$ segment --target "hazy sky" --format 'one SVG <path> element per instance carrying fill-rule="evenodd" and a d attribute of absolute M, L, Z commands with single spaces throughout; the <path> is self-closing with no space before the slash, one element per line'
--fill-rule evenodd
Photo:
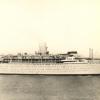
<path fill-rule="evenodd" d="M 88 56 L 88 52 L 89 48 L 93 48 L 94 49 L 94 53 L 99 55 L 100 57 L 100 44 L 99 46 L 100 40 L 100 0 L 0 0 L 0 54 L 5 53 L 27 52 L 34 53 L 38 48 L 39 42 L 47 42 L 48 48 L 51 53 L 66 52 L 69 50 L 78 50 L 80 54 L 84 54 Z"/>

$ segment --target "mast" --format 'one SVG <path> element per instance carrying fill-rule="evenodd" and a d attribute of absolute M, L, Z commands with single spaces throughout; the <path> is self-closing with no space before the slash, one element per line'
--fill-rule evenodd
<path fill-rule="evenodd" d="M 89 57 L 92 62 L 93 62 L 93 49 L 91 48 L 89 48 Z"/>

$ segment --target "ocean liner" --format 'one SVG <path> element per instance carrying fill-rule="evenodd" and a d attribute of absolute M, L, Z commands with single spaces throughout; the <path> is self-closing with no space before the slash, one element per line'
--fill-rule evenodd
<path fill-rule="evenodd" d="M 83 57 L 79 56 L 77 51 L 68 51 L 67 53 L 61 54 L 50 54 L 47 48 L 46 44 L 43 44 L 39 46 L 39 50 L 33 54 L 29 55 L 28 53 L 24 53 L 24 54 L 19 53 L 16 55 L 2 55 L 0 58 L 0 73 L 3 74 L 100 74 L 100 59 L 94 58 L 93 57 L 93 51 L 94 50 L 90 49 L 90 56 L 88 57 Z"/>

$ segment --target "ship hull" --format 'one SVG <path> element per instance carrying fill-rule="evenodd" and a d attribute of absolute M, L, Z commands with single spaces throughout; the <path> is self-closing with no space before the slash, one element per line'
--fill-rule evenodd
<path fill-rule="evenodd" d="M 22 64 L 16 63 L 17 64 L 13 63 L 9 64 L 11 63 L 7 64 L 0 64 L 0 74 L 44 74 L 44 75 L 48 74 L 53 75 L 51 74 L 60 75 L 58 74 L 62 75 L 66 74 L 67 75 L 74 74 L 78 75 L 81 74 L 85 75 L 86 74 L 100 74 L 100 64 L 79 64 L 81 63 L 77 64 L 26 64 L 28 63 L 24 64 L 26 63 Z"/>

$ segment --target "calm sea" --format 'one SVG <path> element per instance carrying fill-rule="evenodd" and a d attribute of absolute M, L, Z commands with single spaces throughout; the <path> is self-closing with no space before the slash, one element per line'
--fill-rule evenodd
<path fill-rule="evenodd" d="M 100 76 L 54 76 L 32 75 L 0 75 L 0 100 L 100 100 Z"/>

